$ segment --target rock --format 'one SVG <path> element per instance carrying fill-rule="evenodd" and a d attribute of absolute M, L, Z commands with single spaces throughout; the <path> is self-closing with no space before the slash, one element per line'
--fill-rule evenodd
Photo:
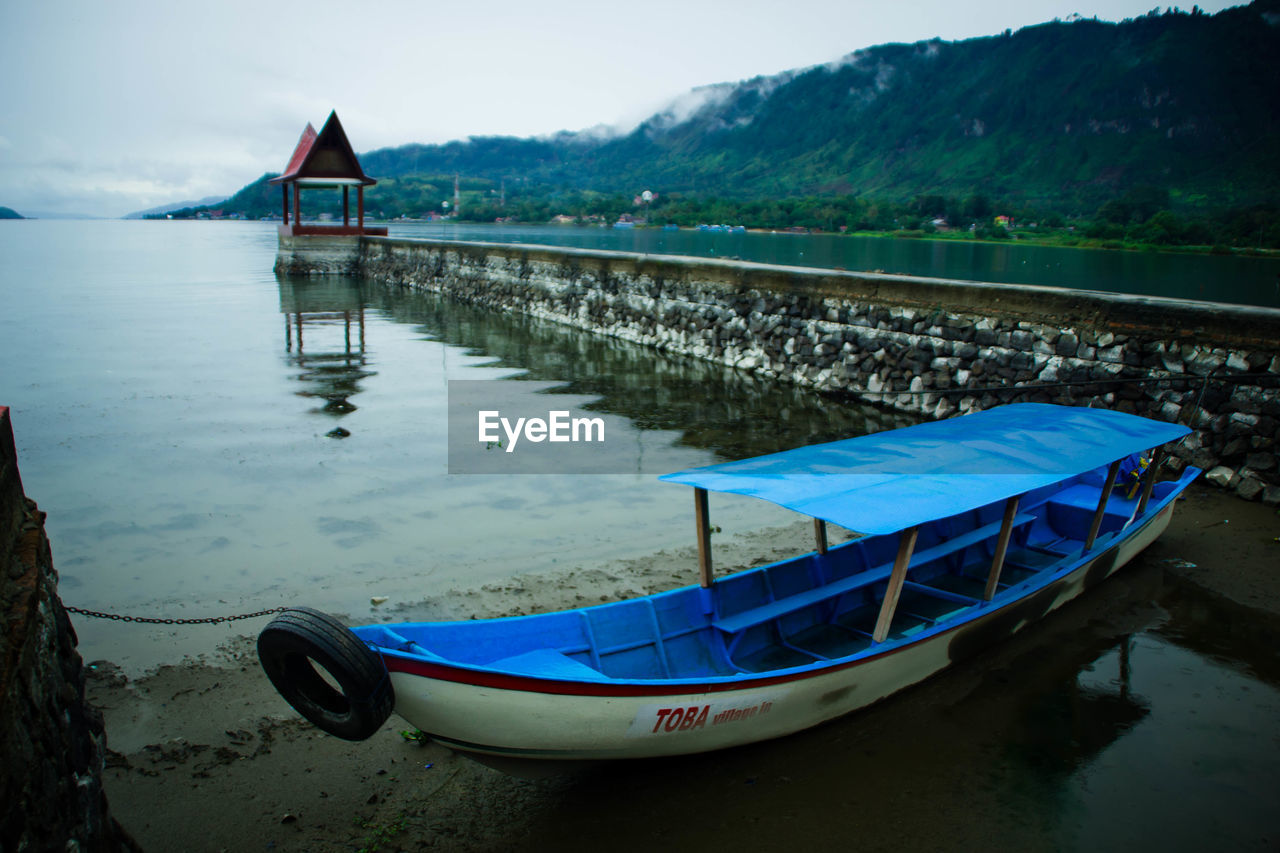
<path fill-rule="evenodd" d="M 1110 347 L 1098 349 L 1096 357 L 1100 361 L 1112 364 L 1118 364 L 1123 362 L 1124 358 L 1124 352 L 1123 347 L 1118 345 Z"/>
<path fill-rule="evenodd" d="M 1202 377 L 1207 376 L 1217 369 L 1223 366 L 1225 360 L 1211 353 L 1205 353 L 1201 352 L 1194 355 L 1192 359 L 1186 363 L 1186 370 L 1191 374 Z"/>
<path fill-rule="evenodd" d="M 1252 470 L 1259 471 L 1266 471 L 1276 467 L 1277 463 L 1276 456 L 1269 452 L 1253 452 L 1246 455 L 1246 467 Z"/>
<path fill-rule="evenodd" d="M 1230 422 L 1247 430 L 1251 430 L 1257 427 L 1260 419 L 1258 415 L 1239 412 L 1233 412 L 1230 416 Z"/>
<path fill-rule="evenodd" d="M 1225 466 L 1217 466 L 1205 474 L 1205 479 L 1213 484 L 1223 488 L 1230 487 L 1235 476 L 1235 472 L 1230 468 Z"/>
<path fill-rule="evenodd" d="M 1240 481 L 1236 488 L 1236 494 L 1243 499 L 1252 501 L 1258 498 L 1264 489 L 1264 483 L 1252 476 L 1240 477 Z"/>

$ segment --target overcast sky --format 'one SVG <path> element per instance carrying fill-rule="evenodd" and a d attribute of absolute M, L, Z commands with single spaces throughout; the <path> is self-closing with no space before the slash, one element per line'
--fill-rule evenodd
<path fill-rule="evenodd" d="M 1072 15 L 1117 20 L 1149 12 L 1148 0 L 731 0 L 649 0 L 627 3 L 586 0 L 307 2 L 216 0 L 207 3 L 68 0 L 0 0 L 0 51 L 7 81 L 0 88 L 0 204 L 20 211 L 118 216 L 155 205 L 233 192 L 268 171 L 281 171 L 307 121 L 318 126 L 336 108 L 357 152 L 414 142 L 437 142 L 488 134 L 525 136 L 636 122 L 693 87 L 828 62 L 861 47 L 939 37 L 955 41 Z M 1235 3 L 1209 1 L 1200 6 L 1211 14 Z"/>

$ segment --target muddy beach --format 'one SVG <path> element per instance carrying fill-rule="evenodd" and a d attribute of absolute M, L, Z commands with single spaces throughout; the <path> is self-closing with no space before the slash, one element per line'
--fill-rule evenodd
<path fill-rule="evenodd" d="M 514 777 L 400 734 L 408 726 L 395 716 L 368 742 L 349 744 L 324 734 L 298 718 L 269 685 L 253 654 L 252 640 L 226 628 L 218 651 L 131 679 L 106 661 L 92 664 L 91 698 L 105 713 L 110 748 L 106 787 L 114 814 L 146 850 L 416 850 L 776 848 L 787 844 L 827 850 L 856 841 L 861 849 L 1118 849 L 1162 843 L 1170 849 L 1200 849 L 1214 841 L 1239 849 L 1273 849 L 1280 841 L 1280 821 L 1272 807 L 1280 792 L 1280 516 L 1272 509 L 1195 486 L 1161 539 L 1117 577 L 1008 643 L 861 713 L 789 738 L 711 755 L 580 768 L 570 776 Z M 423 602 L 384 604 L 387 619 L 484 617 L 555 609 L 655 591 L 693 581 L 696 562 L 693 548 L 454 592 Z M 757 564 L 811 547 L 811 525 L 799 522 L 717 544 L 721 572 Z"/>

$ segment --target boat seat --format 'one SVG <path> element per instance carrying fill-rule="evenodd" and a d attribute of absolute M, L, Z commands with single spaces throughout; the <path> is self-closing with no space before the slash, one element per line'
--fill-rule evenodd
<path fill-rule="evenodd" d="M 519 674 L 540 677 L 581 679 L 585 678 L 600 679 L 605 677 L 602 673 L 553 649 L 543 648 L 493 661 L 486 665 L 491 668 Z"/>
<path fill-rule="evenodd" d="M 837 598 L 849 592 L 877 583 L 887 581 L 892 573 L 893 563 L 886 564 L 807 590 L 742 611 L 717 618 L 711 622 L 716 629 L 729 634 L 734 634 L 816 604 Z M 909 570 L 963 550 L 999 534 L 1003 522 L 997 521 L 913 553 L 909 566 Z M 1013 529 L 1025 527 L 1035 521 L 1035 515 L 1019 514 L 1013 520 Z"/>
<path fill-rule="evenodd" d="M 1048 519 L 1053 530 L 1064 532 L 1069 539 L 1083 540 L 1090 526 L 1101 495 L 1100 488 L 1077 484 L 1054 494 L 1047 503 Z M 1136 510 L 1137 499 L 1128 499 L 1118 487 L 1112 492 L 1105 509 L 1100 532 L 1104 533 L 1122 529 Z M 1080 544 L 1076 543 L 1072 550 L 1078 550 Z"/>

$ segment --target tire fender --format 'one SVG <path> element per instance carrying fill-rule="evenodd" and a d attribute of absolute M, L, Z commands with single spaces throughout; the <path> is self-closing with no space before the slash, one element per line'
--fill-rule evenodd
<path fill-rule="evenodd" d="M 380 728 L 394 707 L 394 691 L 382 658 L 333 616 L 310 608 L 300 607 L 286 610 L 270 622 L 258 636 L 257 649 L 261 664 L 269 680 L 285 700 L 302 716 L 329 734 L 350 741 L 365 740 Z M 323 677 L 317 666 L 323 669 L 340 690 Z"/>

